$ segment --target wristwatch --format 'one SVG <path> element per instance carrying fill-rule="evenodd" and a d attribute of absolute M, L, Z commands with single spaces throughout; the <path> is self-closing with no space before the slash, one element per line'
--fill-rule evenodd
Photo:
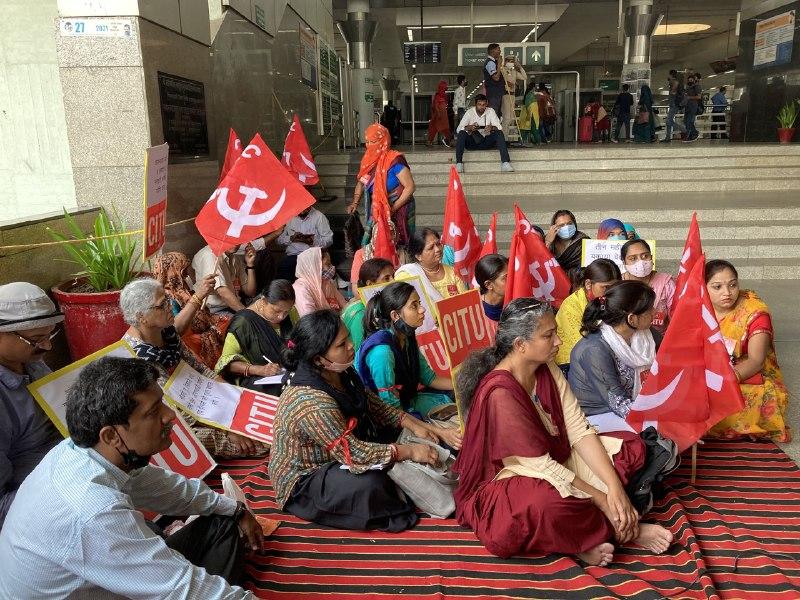
<path fill-rule="evenodd" d="M 244 515 L 248 510 L 245 504 L 241 501 L 237 501 L 235 510 L 232 516 L 233 520 L 238 523 Z"/>

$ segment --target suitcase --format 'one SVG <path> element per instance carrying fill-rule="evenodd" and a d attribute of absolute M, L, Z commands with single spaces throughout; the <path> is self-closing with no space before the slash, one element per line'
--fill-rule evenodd
<path fill-rule="evenodd" d="M 580 118 L 579 121 L 579 130 L 578 141 L 581 143 L 591 143 L 593 140 L 593 131 L 594 127 L 593 118 L 587 115 Z"/>

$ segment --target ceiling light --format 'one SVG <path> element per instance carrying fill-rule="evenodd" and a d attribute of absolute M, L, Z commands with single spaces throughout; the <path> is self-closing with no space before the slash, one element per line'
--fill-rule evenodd
<path fill-rule="evenodd" d="M 733 69 L 731 70 L 725 71 L 724 74 L 731 74 L 735 72 L 735 70 Z"/>
<path fill-rule="evenodd" d="M 413 41 L 413 32 L 411 29 L 407 29 L 407 33 L 408 41 Z"/>
<path fill-rule="evenodd" d="M 679 35 L 702 32 L 711 28 L 711 26 L 707 24 L 697 23 L 681 23 L 677 24 L 662 24 L 657 27 L 653 35 L 658 36 L 666 36 Z"/>
<path fill-rule="evenodd" d="M 412 64 L 412 69 L 416 69 L 417 65 L 416 64 Z"/>

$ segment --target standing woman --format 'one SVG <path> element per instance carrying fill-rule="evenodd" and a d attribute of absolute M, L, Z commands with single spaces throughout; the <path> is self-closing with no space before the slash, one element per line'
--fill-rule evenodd
<path fill-rule="evenodd" d="M 409 243 L 408 253 L 415 261 L 404 265 L 396 271 L 395 278 L 400 279 L 417 276 L 421 280 L 430 301 L 434 304 L 440 300 L 465 292 L 466 288 L 463 281 L 456 273 L 452 266 L 443 263 L 444 250 L 439 233 L 428 227 L 415 231 Z"/>
<path fill-rule="evenodd" d="M 340 312 L 344 307 L 346 302 L 334 283 L 336 279 L 336 271 L 331 262 L 329 251 L 318 247 L 311 247 L 302 252 L 297 258 L 296 274 L 297 278 L 293 285 L 295 293 L 295 304 L 299 317 L 318 310 L 331 309 Z"/>
<path fill-rule="evenodd" d="M 726 418 L 712 428 L 709 435 L 713 437 L 734 438 L 742 436 L 771 439 L 777 442 L 791 442 L 791 433 L 786 421 L 788 394 L 777 359 L 774 343 L 774 332 L 768 307 L 754 291 L 740 289 L 737 270 L 730 262 L 722 260 L 712 260 L 705 265 L 705 277 L 707 289 L 744 398 L 746 406 L 744 410 Z"/>
<path fill-rule="evenodd" d="M 341 317 L 350 334 L 351 340 L 357 352 L 364 339 L 364 330 L 363 319 L 365 311 L 365 306 L 358 295 L 357 288 L 391 282 L 394 278 L 394 268 L 390 261 L 380 258 L 373 258 L 363 262 L 359 270 L 358 279 L 353 298 L 343 311 Z"/>
<path fill-rule="evenodd" d="M 639 281 L 650 286 L 656 294 L 655 309 L 652 325 L 663 337 L 669 323 L 676 286 L 674 278 L 669 273 L 659 273 L 654 270 L 653 257 L 649 244 L 645 240 L 633 239 L 624 244 L 621 249 L 621 258 L 627 270 L 622 279 L 627 280 Z"/>
<path fill-rule="evenodd" d="M 582 239 L 588 239 L 588 235 L 577 229 L 577 223 L 574 215 L 570 210 L 562 209 L 555 212 L 551 220 L 551 225 L 544 237 L 545 243 L 564 271 L 568 273 L 573 270 L 580 268 L 582 249 Z"/>
<path fill-rule="evenodd" d="M 471 354 L 460 371 L 457 382 L 465 424 L 463 444 L 454 468 L 460 477 L 455 496 L 457 522 L 472 529 L 490 553 L 504 558 L 527 553 L 558 553 L 574 555 L 591 565 L 606 566 L 613 558 L 614 547 L 611 542 L 636 544 L 659 554 L 667 550 L 673 535 L 660 525 L 641 523 L 624 490 L 628 481 L 645 463 L 645 446 L 636 435 L 601 439 L 587 422 L 561 372 L 553 362 L 559 343 L 554 316 L 548 304 L 527 297 L 511 301 L 502 313 L 494 346 Z"/>
<path fill-rule="evenodd" d="M 634 140 L 637 143 L 652 143 L 655 139 L 655 117 L 653 107 L 653 98 L 651 89 L 648 85 L 643 85 L 640 91 L 640 96 L 637 110 L 637 114 L 633 128 Z"/>
<path fill-rule="evenodd" d="M 490 254 L 481 258 L 475 266 L 475 280 L 478 284 L 482 299 L 483 308 L 488 319 L 495 323 L 499 322 L 503 307 L 508 269 L 508 258 L 499 254 Z"/>
<path fill-rule="evenodd" d="M 401 153 L 390 149 L 391 137 L 387 129 L 378 123 L 369 126 L 365 132 L 366 150 L 362 160 L 352 201 L 348 207 L 348 214 L 355 212 L 363 194 L 365 200 L 364 213 L 367 225 L 364 239 L 369 240 L 373 222 L 371 217 L 374 203 L 381 202 L 387 205 L 396 229 L 398 246 L 406 247 L 415 229 L 415 204 L 413 194 L 416 187 L 407 162 Z"/>
<path fill-rule="evenodd" d="M 427 146 L 432 146 L 437 135 L 441 135 L 442 144 L 449 147 L 448 141 L 451 139 L 451 133 L 448 115 L 447 91 L 448 85 L 447 81 L 441 80 L 438 85 L 436 94 L 433 97 L 431 107 L 431 117 L 429 122 Z"/>
<path fill-rule="evenodd" d="M 520 112 L 519 123 L 520 132 L 523 144 L 528 142 L 539 145 L 541 140 L 539 130 L 540 119 L 538 97 L 535 80 L 531 80 L 528 85 L 524 93 L 523 100 L 523 104 Z"/>

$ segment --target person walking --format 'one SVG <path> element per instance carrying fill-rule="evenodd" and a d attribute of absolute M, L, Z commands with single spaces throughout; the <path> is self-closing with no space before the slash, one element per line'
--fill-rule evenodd
<path fill-rule="evenodd" d="M 702 113 L 702 89 L 696 74 L 693 74 L 688 77 L 686 91 L 686 104 L 684 122 L 686 127 L 687 135 L 685 142 L 690 143 L 699 139 L 699 132 L 696 127 L 696 116 Z"/>
<path fill-rule="evenodd" d="M 712 123 L 726 123 L 726 118 L 725 114 L 727 110 L 728 104 L 726 93 L 727 88 L 723 85 L 711 99 L 712 107 Z M 727 125 L 712 125 L 712 131 L 721 133 L 712 133 L 711 139 L 728 139 L 727 130 Z"/>
<path fill-rule="evenodd" d="M 505 92 L 505 82 L 502 76 L 498 60 L 501 55 L 501 49 L 499 44 L 495 43 L 488 44 L 487 53 L 488 55 L 485 61 L 483 69 L 483 81 L 485 89 L 485 95 L 488 101 L 488 107 L 493 109 L 499 119 L 502 117 L 502 99 Z"/>
<path fill-rule="evenodd" d="M 681 133 L 686 134 L 686 127 L 681 123 L 675 122 L 675 117 L 678 112 L 686 103 L 686 92 L 683 84 L 678 75 L 679 74 L 674 68 L 670 73 L 668 80 L 669 94 L 669 105 L 666 126 L 666 133 L 665 137 L 661 142 L 668 143 L 672 142 L 673 129 L 678 129 Z"/>
<path fill-rule="evenodd" d="M 446 80 L 441 80 L 438 85 L 436 94 L 433 97 L 431 107 L 431 116 L 429 124 L 427 145 L 431 147 L 434 143 L 437 135 L 440 135 L 442 144 L 449 147 L 449 141 L 451 137 L 451 131 L 448 117 L 447 104 L 447 92 L 448 84 Z"/>
<path fill-rule="evenodd" d="M 629 84 L 623 84 L 621 93 L 617 97 L 612 112 L 616 120 L 613 137 L 611 141 L 614 143 L 619 143 L 619 136 L 621 128 L 624 126 L 627 141 L 631 142 L 631 132 L 630 121 L 631 109 L 634 104 L 634 97 L 629 91 Z"/>
<path fill-rule="evenodd" d="M 457 77 L 457 86 L 454 92 L 453 101 L 453 107 L 456 112 L 456 119 L 455 124 L 458 125 L 467 109 L 466 104 L 466 89 L 467 81 L 466 76 L 462 74 Z"/>

